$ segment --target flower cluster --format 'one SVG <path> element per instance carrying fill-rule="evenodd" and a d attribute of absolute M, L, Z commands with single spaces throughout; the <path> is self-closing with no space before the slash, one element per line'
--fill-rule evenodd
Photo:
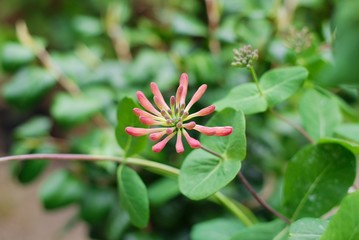
<path fill-rule="evenodd" d="M 252 47 L 249 45 L 245 45 L 244 47 L 237 49 L 233 49 L 234 55 L 234 60 L 232 63 L 233 66 L 241 67 L 244 68 L 244 67 L 249 68 L 253 66 L 253 62 L 258 59 L 258 49 L 256 49 L 252 50 Z"/>
<path fill-rule="evenodd" d="M 293 49 L 296 53 L 299 53 L 311 47 L 313 41 L 313 37 L 312 33 L 308 30 L 309 29 L 305 27 L 301 30 L 297 30 L 294 28 L 290 28 L 286 34 L 287 37 L 286 40 L 288 47 Z"/>
<path fill-rule="evenodd" d="M 125 129 L 127 133 L 135 137 L 139 136 L 148 135 L 152 141 L 160 141 L 151 148 L 155 152 L 159 152 L 163 149 L 170 139 L 177 135 L 176 148 L 177 153 L 182 153 L 184 149 L 182 141 L 182 136 L 184 136 L 191 148 L 200 148 L 201 144 L 199 141 L 191 137 L 187 131 L 190 130 L 195 130 L 203 134 L 210 136 L 225 136 L 232 133 L 232 127 L 228 126 L 220 127 L 208 127 L 197 124 L 193 121 L 188 121 L 194 118 L 209 115 L 215 111 L 215 106 L 211 105 L 191 114 L 188 112 L 191 108 L 203 95 L 206 90 L 207 86 L 206 84 L 201 85 L 187 104 L 185 103 L 188 86 L 188 78 L 187 74 L 183 73 L 180 78 L 180 83 L 175 96 L 170 97 L 169 105 L 167 105 L 156 83 L 152 82 L 151 85 L 151 90 L 154 96 L 153 100 L 157 108 L 155 108 L 142 92 L 138 90 L 137 95 L 138 101 L 145 110 L 134 108 L 133 110 L 143 124 L 150 126 L 150 128 L 144 128 L 128 127 Z"/>

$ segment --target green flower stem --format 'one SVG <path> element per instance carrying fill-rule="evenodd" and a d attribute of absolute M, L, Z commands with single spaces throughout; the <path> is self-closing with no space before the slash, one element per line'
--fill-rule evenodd
<path fill-rule="evenodd" d="M 282 220 L 289 225 L 291 222 L 287 217 L 278 212 L 266 203 L 256 192 L 245 177 L 240 171 L 238 174 L 238 176 L 239 178 L 247 189 L 258 202 L 263 207 L 274 215 Z"/>
<path fill-rule="evenodd" d="M 247 226 L 248 227 L 254 224 L 253 220 L 250 219 L 255 219 L 255 217 L 249 209 L 248 208 L 248 212 L 251 214 L 246 213 L 241 209 L 232 201 L 227 197 L 221 193 L 219 192 L 218 192 L 212 196 L 222 204 L 237 217 L 243 222 L 243 224 Z M 250 216 L 250 217 L 248 216 L 249 214 Z"/>
<path fill-rule="evenodd" d="M 291 223 L 289 219 L 285 216 L 278 212 L 267 204 L 256 192 L 241 172 L 240 173 L 239 171 L 238 176 L 247 189 L 258 202 L 260 205 L 273 214 L 288 224 L 290 224 Z M 223 156 L 203 146 L 199 147 L 205 151 L 223 160 L 224 160 Z M 233 213 L 237 216 L 246 224 L 247 220 L 250 221 L 249 219 L 243 221 L 242 217 L 243 211 Z M 228 203 L 226 203 L 227 206 L 231 211 L 236 209 L 232 209 L 230 208 L 234 207 L 238 209 L 231 201 L 230 207 Z M 223 199 L 220 199 L 220 196 L 215 196 L 223 203 L 224 203 Z M 247 217 L 245 214 L 243 216 Z"/>
<path fill-rule="evenodd" d="M 253 66 L 249 67 L 249 69 L 251 73 L 252 77 L 254 81 L 261 96 L 265 96 L 264 95 L 260 87 L 259 82 L 259 81 L 255 72 L 254 68 L 252 67 Z"/>
<path fill-rule="evenodd" d="M 206 147 L 202 146 L 200 148 L 205 151 L 223 160 L 224 159 L 223 156 L 217 153 Z"/>
<path fill-rule="evenodd" d="M 77 154 L 26 154 L 24 155 L 19 155 L 0 157 L 0 162 L 23 160 L 43 159 L 44 160 L 60 160 L 69 161 L 73 160 L 90 161 L 88 162 L 97 161 L 111 161 L 116 162 L 123 163 L 124 158 L 120 157 L 108 156 L 95 155 Z M 168 177 L 177 177 L 179 174 L 179 169 L 163 164 L 156 162 L 150 161 L 145 159 L 133 158 L 127 158 L 125 163 L 144 167 L 158 174 Z M 212 196 L 220 203 L 236 216 L 246 225 L 250 225 L 253 223 L 247 215 L 230 199 L 221 193 L 217 192 Z"/>
<path fill-rule="evenodd" d="M 314 144 L 315 144 L 315 142 L 310 136 L 303 128 L 296 124 L 290 121 L 279 113 L 272 108 L 270 111 L 274 116 L 286 123 L 290 126 L 292 127 L 305 137 L 308 141 L 309 143 Z"/>

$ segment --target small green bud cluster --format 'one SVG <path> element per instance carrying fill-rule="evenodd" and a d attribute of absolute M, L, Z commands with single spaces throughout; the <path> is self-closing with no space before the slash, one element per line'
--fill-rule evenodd
<path fill-rule="evenodd" d="M 233 49 L 234 55 L 234 60 L 232 63 L 233 66 L 235 66 L 243 68 L 251 68 L 253 65 L 254 61 L 258 59 L 258 49 L 255 49 L 253 50 L 251 45 L 246 45 L 238 49 Z"/>
<path fill-rule="evenodd" d="M 313 38 L 313 37 L 310 31 L 305 27 L 301 30 L 297 30 L 293 28 L 289 29 L 287 33 L 287 37 L 286 40 L 288 47 L 292 49 L 297 53 L 299 53 L 307 49 L 311 46 Z"/>

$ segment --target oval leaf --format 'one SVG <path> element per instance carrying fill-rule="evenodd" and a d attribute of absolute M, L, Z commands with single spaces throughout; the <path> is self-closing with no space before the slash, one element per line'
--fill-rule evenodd
<path fill-rule="evenodd" d="M 51 108 L 51 114 L 61 125 L 66 126 L 71 126 L 82 123 L 88 120 L 97 112 L 101 109 L 101 103 L 97 100 L 93 98 L 82 95 L 83 96 L 72 96 L 66 93 L 58 93 L 55 98 L 54 103 Z"/>
<path fill-rule="evenodd" d="M 308 133 L 314 140 L 318 140 L 323 137 L 331 137 L 336 127 L 341 121 L 341 115 L 339 107 L 337 101 L 334 99 L 317 91 L 318 90 L 311 89 L 305 93 L 301 100 L 299 109 L 302 121 L 305 129 Z"/>
<path fill-rule="evenodd" d="M 82 197 L 84 188 L 82 183 L 77 179 L 71 175 L 68 171 L 64 170 L 59 170 L 51 175 L 44 183 L 40 189 L 40 197 L 46 209 L 53 209 L 63 207 L 78 201 Z"/>
<path fill-rule="evenodd" d="M 145 185 L 139 176 L 135 171 L 128 167 L 122 165 L 118 169 L 117 175 L 119 192 L 120 196 L 120 200 L 122 205 L 127 211 L 133 224 L 138 227 L 141 228 L 145 227 L 148 223 L 149 217 L 149 203 L 147 190 Z"/>
<path fill-rule="evenodd" d="M 291 224 L 289 231 L 289 240 L 319 240 L 321 236 L 325 230 L 328 224 L 328 222 L 324 220 L 320 219 L 310 218 L 302 218 L 304 219 L 300 219 L 295 222 Z"/>
<path fill-rule="evenodd" d="M 246 148 L 245 125 L 245 118 L 242 112 L 233 110 L 228 108 L 220 112 L 215 114 L 208 122 L 206 126 L 210 127 L 219 126 L 232 126 L 233 130 L 232 134 L 224 137 L 211 136 L 201 135 L 201 141 L 202 145 L 222 155 L 228 159 L 243 160 L 246 155 Z"/>
<path fill-rule="evenodd" d="M 138 107 L 138 106 L 131 98 L 127 98 L 122 99 L 118 106 L 117 113 L 117 119 L 118 121 L 116 129 L 116 137 L 117 141 L 120 146 L 125 152 L 125 156 L 130 156 L 141 152 L 145 148 L 147 140 L 146 141 L 146 136 L 134 137 L 130 135 L 125 132 L 125 128 L 129 126 L 136 127 L 140 127 L 145 128 L 146 126 L 141 123 L 138 118 L 133 112 L 133 108 Z"/>
<path fill-rule="evenodd" d="M 189 198 L 194 200 L 198 200 L 206 198 L 210 196 L 228 184 L 236 175 L 239 171 L 241 166 L 241 162 L 225 159 L 221 159 L 206 152 L 200 149 L 198 149 L 191 152 L 186 158 L 181 168 L 179 176 L 179 186 L 182 193 Z"/>
<path fill-rule="evenodd" d="M 202 222 L 197 224 L 192 228 L 191 235 L 191 239 L 194 240 L 229 240 L 231 236 L 238 232 L 239 228 L 240 229 L 245 227 L 241 224 L 241 222 L 236 219 L 232 219 L 221 218 Z"/>
<path fill-rule="evenodd" d="M 359 197 L 359 190 L 345 197 L 340 206 L 339 211 L 334 215 L 330 221 L 328 226 L 321 239 L 330 240 L 339 240 L 337 239 L 354 240 L 359 239 Z"/>
<path fill-rule="evenodd" d="M 41 99 L 55 84 L 56 80 L 55 76 L 46 70 L 38 67 L 26 67 L 18 72 L 3 88 L 2 93 L 6 101 L 15 106 L 19 108 L 25 108 L 31 106 Z"/>
<path fill-rule="evenodd" d="M 280 68 L 268 71 L 260 79 L 260 86 L 268 102 L 268 106 L 274 106 L 283 101 L 287 99 L 291 96 L 298 90 L 299 90 L 302 85 L 308 76 L 308 71 L 303 67 L 287 67 L 285 68 Z"/>
<path fill-rule="evenodd" d="M 331 143 L 327 143 L 307 147 L 297 153 L 291 160 L 288 165 L 284 180 L 284 206 L 288 215 L 293 219 L 305 217 L 319 217 L 328 211 L 333 207 L 338 204 L 345 195 L 352 184 L 356 175 L 355 170 L 355 156 L 348 150 L 339 144 Z"/>
<path fill-rule="evenodd" d="M 275 221 L 264 223 L 259 223 L 252 226 L 248 228 L 241 229 L 231 238 L 229 239 L 234 240 L 261 240 L 278 239 L 276 238 L 275 238 L 277 234 L 283 230 L 285 226 L 284 222 L 280 220 L 275 220 Z"/>
<path fill-rule="evenodd" d="M 226 108 L 232 108 L 236 110 L 240 110 L 247 114 L 252 114 L 256 113 L 263 112 L 267 109 L 267 102 L 265 98 L 259 94 L 257 87 L 254 83 L 246 83 L 236 87 L 232 90 L 230 92 L 226 97 L 216 102 L 215 105 L 217 110 L 222 110 Z"/>

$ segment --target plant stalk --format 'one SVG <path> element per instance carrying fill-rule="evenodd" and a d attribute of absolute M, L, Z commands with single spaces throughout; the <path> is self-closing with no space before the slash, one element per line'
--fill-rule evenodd
<path fill-rule="evenodd" d="M 285 223 L 290 224 L 291 224 L 291 222 L 288 218 L 277 211 L 267 204 L 256 192 L 245 177 L 240 171 L 238 174 L 238 176 L 239 178 L 247 189 L 258 202 L 261 206 L 262 206 L 267 210 L 277 217 L 283 220 Z"/>
<path fill-rule="evenodd" d="M 264 95 L 260 87 L 259 82 L 259 81 L 255 72 L 254 68 L 252 66 L 250 67 L 249 68 L 250 72 L 254 81 L 254 83 L 255 83 L 259 93 L 261 96 L 265 96 Z"/>
<path fill-rule="evenodd" d="M 75 154 L 25 154 L 23 155 L 19 155 L 0 157 L 0 162 L 24 160 L 32 160 L 36 159 L 51 160 L 59 160 L 66 161 L 77 160 L 93 162 L 96 161 L 111 161 L 121 163 L 123 163 L 125 159 L 121 157 L 107 156 L 97 155 Z M 167 177 L 177 177 L 179 174 L 179 169 L 163 164 L 156 162 L 150 161 L 145 159 L 133 158 L 126 158 L 126 163 L 144 167 L 151 171 Z M 253 224 L 249 217 L 239 208 L 235 204 L 232 200 L 221 193 L 217 191 L 213 196 L 220 203 L 241 220 L 244 224 L 248 226 Z"/>

